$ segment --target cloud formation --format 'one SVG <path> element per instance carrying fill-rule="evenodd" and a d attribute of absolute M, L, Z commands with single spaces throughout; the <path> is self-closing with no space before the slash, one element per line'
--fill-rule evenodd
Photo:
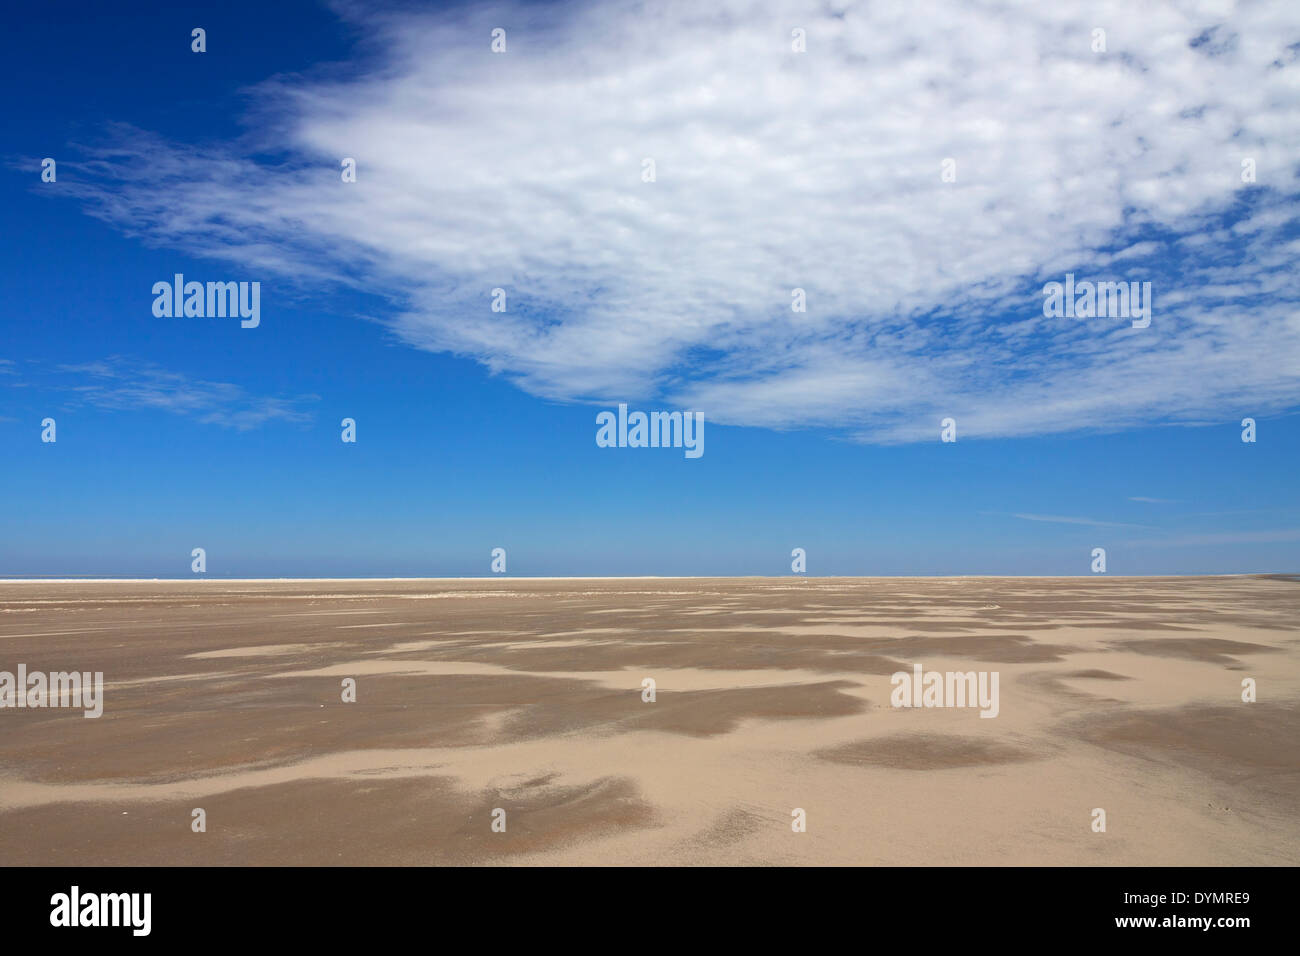
<path fill-rule="evenodd" d="M 64 380 L 59 387 L 84 402 L 104 409 L 150 409 L 191 416 L 203 423 L 214 424 L 247 431 L 273 421 L 300 423 L 310 421 L 310 416 L 302 410 L 302 403 L 314 400 L 315 396 L 303 396 L 292 399 L 253 395 L 237 384 L 198 380 L 145 363 L 114 357 L 105 361 L 60 366 L 58 371 L 75 377 L 75 385 Z"/>
<path fill-rule="evenodd" d="M 1300 139 L 1300 7 L 1206 2 L 791 4 L 723 3 L 504 5 L 458 12 L 343 12 L 365 32 L 366 69 L 277 78 L 260 87 L 252 137 L 222 146 L 175 144 L 125 127 L 83 167 L 86 208 L 131 234 L 310 284 L 340 282 L 389 295 L 391 329 L 410 346 L 471 357 L 537 396 L 569 401 L 657 401 L 703 411 L 714 422 L 784 428 L 826 426 L 871 443 L 937 439 L 940 417 L 956 417 L 961 438 L 1032 435 L 1165 422 L 1219 422 L 1291 408 L 1300 392 L 1300 306 L 1296 160 Z M 1044 318 L 1041 287 L 1069 272 L 1093 280 L 1152 281 L 1155 303 L 1150 329 L 1133 329 L 1125 320 Z M 357 183 L 340 182 L 341 158 L 357 159 Z M 507 30 L 507 53 L 489 51 L 492 28 Z M 508 312 L 491 312 L 491 289 L 506 289 Z M 791 312 L 792 289 L 806 290 L 807 313 Z M 806 31 L 807 52 L 792 51 L 792 29 Z M 1242 183 L 1244 159 L 1254 160 L 1257 183 Z M 940 180 L 943 160 L 955 160 L 955 182 Z M 1105 29 L 1106 52 L 1093 52 L 1094 28 Z M 655 182 L 643 182 L 644 159 L 655 161 Z"/>
<path fill-rule="evenodd" d="M 1016 513 L 1011 516 L 1018 519 L 1039 522 L 1080 525 L 1095 527 L 1140 528 L 1148 530 L 1154 530 L 1147 526 L 1098 520 L 1084 517 L 1044 515 L 1025 513 Z"/>

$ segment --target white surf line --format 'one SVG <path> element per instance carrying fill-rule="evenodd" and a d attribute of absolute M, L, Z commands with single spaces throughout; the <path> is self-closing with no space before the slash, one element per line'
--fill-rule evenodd
<path fill-rule="evenodd" d="M 335 629 L 350 629 L 369 628 L 392 627 L 406 626 L 406 622 L 397 622 L 393 623 L 380 623 L 352 625 L 338 625 Z M 412 626 L 418 626 L 421 622 L 412 622 Z"/>

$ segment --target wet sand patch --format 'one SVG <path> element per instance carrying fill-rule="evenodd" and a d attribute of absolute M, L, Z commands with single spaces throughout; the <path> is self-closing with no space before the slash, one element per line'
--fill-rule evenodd
<path fill-rule="evenodd" d="M 723 849 L 740 842 L 772 824 L 762 816 L 746 807 L 733 807 L 718 816 L 704 829 L 690 838 L 688 844 L 690 849 Z"/>
<path fill-rule="evenodd" d="M 1231 777 L 1279 772 L 1300 773 L 1300 702 L 1276 703 L 1255 702 L 1224 705 L 1195 705 L 1159 710 L 1130 710 L 1097 718 L 1078 725 L 1079 735 L 1092 743 L 1127 752 L 1169 755 L 1171 759 Z"/>
<path fill-rule="evenodd" d="M 447 778 L 310 780 L 211 794 L 191 801 L 57 804 L 0 812 L 0 839 L 8 865 L 63 866 L 235 866 L 256 863 L 292 866 L 464 864 L 537 853 L 654 825 L 655 813 L 629 778 L 605 778 L 578 785 L 555 785 L 548 780 L 508 793 L 490 789 L 466 794 Z M 206 810 L 207 833 L 191 832 L 193 806 Z M 506 832 L 492 832 L 492 810 L 506 809 Z"/>
<path fill-rule="evenodd" d="M 1278 652 L 1278 648 L 1266 645 L 1214 638 L 1168 638 L 1164 639 L 1139 639 L 1109 642 L 1109 647 L 1155 657 L 1173 657 L 1225 666 L 1229 669 L 1241 669 L 1242 665 L 1235 655 Z"/>
<path fill-rule="evenodd" d="M 1238 788 L 1238 804 L 1300 815 L 1300 700 L 1283 703 L 1242 703 L 1222 705 L 1194 705 L 1156 710 L 1131 710 L 1067 724 L 1066 731 L 1100 747 L 1155 762 L 1186 767 Z"/>
<path fill-rule="evenodd" d="M 966 736 L 927 734 L 898 734 L 861 740 L 834 747 L 813 751 L 813 756 L 823 760 L 854 766 L 873 766 L 898 770 L 943 770 L 972 767 L 993 766 L 1041 759 L 1041 755 L 1021 747 L 995 740 Z"/>

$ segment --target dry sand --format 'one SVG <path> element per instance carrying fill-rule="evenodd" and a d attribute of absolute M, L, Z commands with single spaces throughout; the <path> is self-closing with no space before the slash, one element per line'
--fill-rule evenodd
<path fill-rule="evenodd" d="M 1281 576 L 1196 578 L 696 579 L 0 583 L 0 669 L 103 671 L 105 715 L 89 721 L 77 710 L 0 710 L 0 858 L 7 864 L 878 864 L 1297 865 L 1300 852 L 1300 579 Z M 1000 716 L 982 720 L 977 710 L 891 708 L 889 676 L 918 662 L 928 670 L 999 672 Z M 1257 680 L 1259 702 L 1241 702 L 1242 678 Z M 807 833 L 791 832 L 791 809 L 807 811 Z M 191 809 L 206 810 L 207 833 L 191 832 Z M 1092 808 L 1106 810 L 1107 832 L 1092 832 Z M 357 680 L 357 702 L 340 700 L 345 677 Z M 506 809 L 506 833 L 491 832 L 491 812 Z M 656 680 L 657 701 L 642 702 L 641 681 Z"/>

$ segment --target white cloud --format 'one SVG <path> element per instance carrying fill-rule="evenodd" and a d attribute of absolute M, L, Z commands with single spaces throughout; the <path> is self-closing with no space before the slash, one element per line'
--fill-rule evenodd
<path fill-rule="evenodd" d="M 1130 426 L 1158 421 L 1219 421 L 1291 407 L 1300 393 L 1300 357 L 1294 164 L 1300 142 L 1300 9 L 1294 5 L 1197 3 L 768 5 L 735 0 L 720 4 L 499 5 L 466 12 L 355 14 L 379 59 L 366 74 L 281 77 L 261 87 L 257 137 L 221 148 L 174 145 L 128 129 L 90 167 L 89 209 L 136 235 L 312 283 L 335 279 L 392 294 L 392 328 L 410 345 L 473 357 L 536 395 L 565 400 L 657 400 L 702 410 L 715 422 L 785 427 L 831 425 L 865 441 L 936 440 L 940 417 L 955 416 L 962 439 Z M 1155 320 L 1143 331 L 1122 321 L 1043 318 L 1041 286 L 1064 274 L 1154 281 Z M 507 29 L 508 53 L 489 53 L 489 31 Z M 358 183 L 340 183 L 341 158 L 357 158 Z M 508 290 L 508 313 L 489 311 L 491 288 Z M 807 290 L 808 314 L 790 312 L 793 287 Z M 791 28 L 807 30 L 808 52 L 790 52 Z M 1235 226 L 1221 216 L 1244 198 L 1253 203 Z M 1244 157 L 1256 160 L 1258 185 L 1240 183 Z M 1090 51 L 1092 29 L 1106 29 L 1108 53 Z M 940 161 L 955 158 L 957 182 L 940 182 Z M 256 149 L 289 157 L 273 166 L 249 158 Z M 657 182 L 641 182 L 642 158 L 655 159 Z"/>

